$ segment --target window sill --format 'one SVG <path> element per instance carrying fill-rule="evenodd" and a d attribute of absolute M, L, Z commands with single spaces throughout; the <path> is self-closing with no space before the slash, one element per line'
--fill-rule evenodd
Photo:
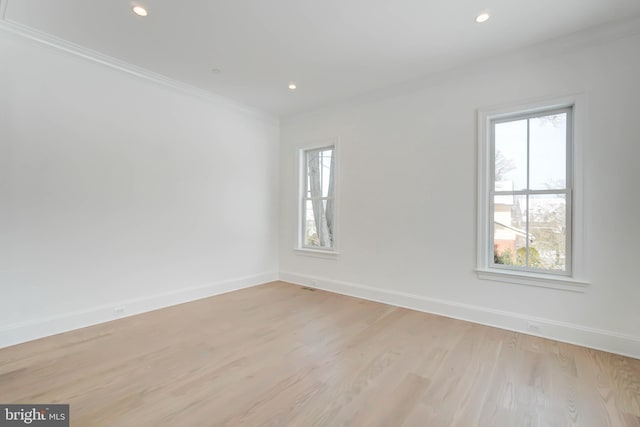
<path fill-rule="evenodd" d="M 313 257 L 327 259 L 334 259 L 334 260 L 338 257 L 339 253 L 338 251 L 321 250 L 306 248 L 294 248 L 294 252 L 298 255 L 308 256 Z"/>
<path fill-rule="evenodd" d="M 503 282 L 522 285 L 548 288 L 576 292 L 584 292 L 589 284 L 586 282 L 574 279 L 569 277 L 543 274 L 515 272 L 491 269 L 475 269 L 479 279 Z"/>

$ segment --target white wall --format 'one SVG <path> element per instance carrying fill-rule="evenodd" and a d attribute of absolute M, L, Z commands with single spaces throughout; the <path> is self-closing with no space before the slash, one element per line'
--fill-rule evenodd
<path fill-rule="evenodd" d="M 245 111 L 224 101 L 211 102 L 0 30 L 0 313 L 0 346 L 126 315 L 277 278 L 277 224 L 279 123 L 276 119 Z M 114 314 L 113 307 L 125 306 L 124 313 Z"/>
<path fill-rule="evenodd" d="M 640 36 L 634 35 L 573 50 L 569 44 L 478 64 L 392 91 L 386 96 L 290 118 L 280 128 L 277 121 L 222 102 L 209 102 L 0 30 L 0 323 L 0 346 L 274 279 L 278 268 L 283 279 L 517 330 L 527 330 L 527 320 L 540 323 L 540 334 L 640 357 L 640 284 L 636 263 L 640 258 L 639 193 L 640 121 L 637 117 L 640 97 Z M 582 141 L 584 166 L 584 229 L 586 278 L 591 283 L 584 294 L 478 280 L 475 274 L 476 109 L 578 92 L 584 93 L 588 110 L 587 137 Z M 332 260 L 294 254 L 296 219 L 296 147 L 340 136 L 339 258 Z M 114 307 L 124 307 L 123 313 L 113 313 Z"/>
<path fill-rule="evenodd" d="M 528 53 L 479 63 L 399 90 L 396 94 L 288 118 L 281 126 L 281 154 L 280 271 L 283 279 L 518 330 L 527 330 L 527 321 L 540 322 L 539 334 L 640 357 L 640 276 L 637 269 L 640 258 L 640 119 L 640 38 L 638 34 L 578 47 L 571 43 L 535 48 Z M 572 93 L 584 93 L 588 118 L 583 126 L 587 133 L 579 143 L 583 150 L 584 190 L 584 227 L 585 255 L 585 278 L 590 284 L 585 294 L 480 280 L 474 273 L 476 254 L 476 111 L 480 108 L 561 96 Z M 294 254 L 296 223 L 296 148 L 332 137 L 340 137 L 339 224 L 340 254 L 335 261 Z"/>

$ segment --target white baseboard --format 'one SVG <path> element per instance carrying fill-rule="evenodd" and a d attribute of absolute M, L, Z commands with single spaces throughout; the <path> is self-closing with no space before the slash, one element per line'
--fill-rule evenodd
<path fill-rule="evenodd" d="M 368 286 L 289 272 L 274 272 L 238 278 L 137 299 L 126 300 L 47 318 L 41 318 L 13 324 L 0 328 L 0 348 L 9 346 L 117 319 L 237 290 L 252 287 L 279 279 L 287 282 L 392 305 L 514 331 L 578 345 L 640 359 L 640 337 L 540 318 L 524 316 L 520 314 L 389 290 L 385 290 Z M 539 326 L 539 332 L 533 333 L 529 328 L 530 321 Z M 121 313 L 114 313 L 115 308 L 125 308 Z"/>
<path fill-rule="evenodd" d="M 516 313 L 503 311 L 400 292 L 375 288 L 363 285 L 281 271 L 280 280 L 309 287 L 392 305 L 453 318 L 555 340 L 640 359 L 640 337 L 629 335 L 562 322 L 520 315 Z M 533 333 L 529 327 L 530 322 L 538 326 L 539 331 Z"/>
<path fill-rule="evenodd" d="M 5 347 L 73 330 L 109 321 L 179 304 L 258 285 L 277 280 L 279 275 L 275 272 L 256 275 L 241 277 L 200 286 L 188 288 L 142 298 L 125 300 L 46 318 L 41 318 L 13 324 L 0 328 L 0 348 Z"/>

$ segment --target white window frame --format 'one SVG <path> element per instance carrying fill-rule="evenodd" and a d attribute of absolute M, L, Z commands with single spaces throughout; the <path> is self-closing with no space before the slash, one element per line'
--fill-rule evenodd
<path fill-rule="evenodd" d="M 338 247 L 338 209 L 339 171 L 339 145 L 337 139 L 327 139 L 308 146 L 302 147 L 297 150 L 297 174 L 298 178 L 297 199 L 297 203 L 298 209 L 296 235 L 297 242 L 294 249 L 298 254 L 324 258 L 334 258 L 339 254 Z M 306 188 L 306 176 L 307 172 L 306 167 L 305 156 L 307 152 L 324 149 L 333 148 L 334 175 L 333 202 L 333 223 L 332 248 L 327 248 L 304 245 L 305 221 L 305 204 L 308 199 L 305 194 Z"/>
<path fill-rule="evenodd" d="M 583 278 L 585 273 L 582 261 L 584 237 L 582 203 L 582 163 L 580 146 L 577 142 L 585 137 L 581 127 L 584 123 L 584 100 L 582 95 L 573 95 L 566 97 L 478 110 L 478 168 L 477 219 L 477 262 L 476 271 L 480 279 L 582 292 L 588 284 Z M 491 122 L 506 119 L 528 118 L 544 112 L 551 112 L 571 108 L 571 122 L 572 126 L 567 142 L 567 168 L 568 179 L 566 184 L 567 204 L 567 270 L 562 272 L 557 272 L 501 266 L 497 267 L 493 262 L 493 222 L 492 218 L 494 177 L 492 129 Z"/>

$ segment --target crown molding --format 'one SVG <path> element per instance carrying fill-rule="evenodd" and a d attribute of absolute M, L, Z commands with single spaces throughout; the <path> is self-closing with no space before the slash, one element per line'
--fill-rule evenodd
<path fill-rule="evenodd" d="M 422 89 L 426 89 L 450 81 L 490 69 L 530 63 L 537 60 L 552 57 L 611 42 L 640 34 L 640 17 L 635 17 L 630 19 L 619 21 L 585 29 L 569 34 L 537 43 L 522 48 L 502 52 L 486 57 L 459 63 L 447 68 L 429 73 L 420 77 L 369 91 L 347 98 L 321 106 L 291 113 L 282 116 L 281 121 L 284 124 L 303 118 L 321 116 L 329 112 L 342 111 L 347 111 L 364 104 L 373 103 L 414 93 Z"/>
<path fill-rule="evenodd" d="M 217 106 L 234 110 L 274 125 L 279 125 L 279 118 L 265 112 L 255 109 L 222 96 L 179 81 L 112 57 L 33 28 L 5 18 L 8 0 L 0 0 L 0 30 L 21 36 L 47 46 L 82 58 L 146 80 L 213 104 Z"/>

